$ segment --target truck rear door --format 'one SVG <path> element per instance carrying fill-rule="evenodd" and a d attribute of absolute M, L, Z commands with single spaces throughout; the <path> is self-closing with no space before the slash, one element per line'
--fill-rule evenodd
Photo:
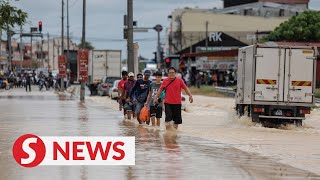
<path fill-rule="evenodd" d="M 107 51 L 107 76 L 110 77 L 121 77 L 121 51 L 115 50 L 114 51 L 110 50 L 111 51 Z"/>
<path fill-rule="evenodd" d="M 279 102 L 284 100 L 283 94 L 284 74 L 284 63 L 285 49 L 275 48 L 267 48 L 257 47 L 256 57 L 255 62 L 256 62 L 255 81 L 255 100 L 258 101 Z"/>
<path fill-rule="evenodd" d="M 314 57 L 315 53 L 314 49 L 286 49 L 286 60 L 285 83 L 285 102 L 304 103 L 313 103 L 313 91 L 314 73 L 315 75 L 314 68 L 314 61 L 309 57 Z"/>
<path fill-rule="evenodd" d="M 94 82 L 102 80 L 107 74 L 107 52 L 103 50 L 96 50 L 94 51 L 93 52 L 93 62 L 92 66 L 93 76 L 93 80 Z"/>

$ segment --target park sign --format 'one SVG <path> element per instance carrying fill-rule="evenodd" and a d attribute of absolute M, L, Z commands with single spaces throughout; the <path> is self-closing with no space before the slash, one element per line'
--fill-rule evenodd
<path fill-rule="evenodd" d="M 79 81 L 82 82 L 87 82 L 88 80 L 88 57 L 89 57 L 88 53 L 88 49 L 80 49 L 78 52 L 78 59 L 79 75 Z"/>
<path fill-rule="evenodd" d="M 67 74 L 66 61 L 66 56 L 64 55 L 59 55 L 58 60 L 59 76 L 59 78 L 66 78 Z"/>

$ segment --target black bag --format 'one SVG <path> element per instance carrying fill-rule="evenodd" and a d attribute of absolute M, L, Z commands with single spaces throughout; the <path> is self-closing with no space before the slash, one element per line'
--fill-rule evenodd
<path fill-rule="evenodd" d="M 148 90 L 145 91 L 145 92 L 141 94 L 137 97 L 137 101 L 140 103 L 145 103 L 146 99 L 147 101 L 148 94 Z"/>

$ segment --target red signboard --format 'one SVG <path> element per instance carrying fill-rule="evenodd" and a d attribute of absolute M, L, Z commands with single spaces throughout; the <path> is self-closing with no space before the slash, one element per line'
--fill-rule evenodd
<path fill-rule="evenodd" d="M 66 78 L 67 74 L 66 61 L 66 56 L 64 55 L 60 55 L 58 58 L 58 62 L 59 74 L 59 78 Z"/>
<path fill-rule="evenodd" d="M 78 58 L 79 80 L 80 82 L 84 82 L 88 81 L 88 51 L 87 49 L 80 49 L 78 52 Z"/>

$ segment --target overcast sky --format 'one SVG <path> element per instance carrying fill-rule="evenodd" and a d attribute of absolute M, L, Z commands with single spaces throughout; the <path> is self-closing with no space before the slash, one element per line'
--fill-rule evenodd
<path fill-rule="evenodd" d="M 96 49 L 121 49 L 123 52 L 123 59 L 126 55 L 126 43 L 123 39 L 123 15 L 126 14 L 126 0 L 87 0 L 87 25 L 86 32 L 87 40 L 93 43 Z M 134 0 L 134 19 L 138 22 L 138 26 L 143 27 L 152 27 L 157 24 L 160 24 L 167 28 L 169 22 L 167 18 L 170 13 L 176 8 L 191 7 L 207 8 L 222 7 L 222 0 L 138 0 Z M 43 21 L 43 32 L 49 32 L 51 36 L 56 37 L 61 36 L 61 0 L 21 0 L 19 1 L 10 1 L 16 6 L 21 8 L 29 14 L 28 25 L 24 26 L 24 31 L 29 31 L 30 26 L 37 26 L 38 21 Z M 69 0 L 70 14 L 70 34 L 73 40 L 78 43 L 80 40 L 82 32 L 82 0 Z M 135 39 L 137 39 L 140 46 L 140 54 L 145 57 L 149 58 L 153 58 L 153 52 L 156 51 L 156 34 L 154 30 L 147 33 L 135 33 Z M 320 0 L 311 0 L 310 8 L 316 10 L 320 9 Z M 160 37 L 164 40 L 164 30 Z M 64 0 L 66 4 L 68 0 Z"/>

